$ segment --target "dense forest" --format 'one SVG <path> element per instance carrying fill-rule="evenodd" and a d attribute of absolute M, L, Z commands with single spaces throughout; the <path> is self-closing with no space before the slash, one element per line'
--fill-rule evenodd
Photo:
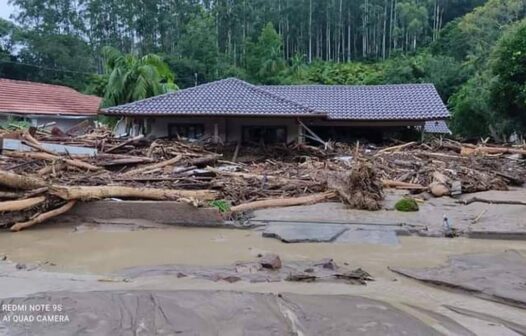
<path fill-rule="evenodd" d="M 47 0 L 8 0 L 17 10 L 10 21 L 0 19 L 0 77 L 64 84 L 86 92 L 104 96 L 106 105 L 116 104 L 225 77 L 235 76 L 255 83 L 282 84 L 312 83 L 333 84 L 367 84 L 433 82 L 454 115 L 450 123 L 457 135 L 467 137 L 492 137 L 502 140 L 513 132 L 525 134 L 526 126 L 526 0 Z"/>

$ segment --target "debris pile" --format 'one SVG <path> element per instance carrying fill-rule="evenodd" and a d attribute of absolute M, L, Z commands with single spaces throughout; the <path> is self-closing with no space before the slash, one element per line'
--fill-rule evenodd
<path fill-rule="evenodd" d="M 411 142 L 380 149 L 368 146 L 333 143 L 326 149 L 303 144 L 276 145 L 255 149 L 237 147 L 232 155 L 228 147 L 215 144 L 199 144 L 176 140 L 148 140 L 143 135 L 126 139 L 113 138 L 106 128 L 96 128 L 82 123 L 66 133 L 55 130 L 48 132 L 38 129 L 7 131 L 0 133 L 0 226 L 18 230 L 37 224 L 68 211 L 76 202 L 108 198 L 163 200 L 173 200 L 206 206 L 220 204 L 222 212 L 241 212 L 260 208 L 317 203 L 330 199 L 339 199 L 353 208 L 375 210 L 380 208 L 383 197 L 383 188 L 401 188 L 416 193 L 428 191 L 436 196 L 451 195 L 493 189 L 502 190 L 511 185 L 521 185 L 526 175 L 523 157 L 526 153 L 525 147 L 505 147 L 475 146 L 449 141 L 438 141 L 422 144 Z"/>

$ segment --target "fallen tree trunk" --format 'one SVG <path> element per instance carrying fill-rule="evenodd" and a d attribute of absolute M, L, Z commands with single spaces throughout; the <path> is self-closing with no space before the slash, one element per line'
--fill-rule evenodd
<path fill-rule="evenodd" d="M 134 137 L 127 140 L 104 151 L 107 153 L 111 152 L 115 150 L 125 146 L 136 141 L 141 139 L 144 138 L 144 135 L 141 135 Z"/>
<path fill-rule="evenodd" d="M 132 198 L 158 200 L 177 200 L 183 198 L 193 198 L 204 201 L 213 200 L 217 198 L 217 193 L 212 190 L 178 190 L 166 189 L 140 188 L 117 186 L 52 186 L 50 190 L 50 194 L 55 195 L 65 200 L 73 200 L 75 199 L 84 201 L 108 198 Z"/>
<path fill-rule="evenodd" d="M 486 199 L 475 197 L 466 200 L 462 200 L 458 201 L 460 203 L 466 205 L 477 202 L 485 203 L 490 204 L 498 204 L 519 205 L 526 205 L 525 201 L 505 200 L 494 200 Z"/>
<path fill-rule="evenodd" d="M 157 163 L 138 168 L 129 171 L 124 173 L 123 175 L 133 175 L 145 172 L 151 170 L 161 168 L 167 166 L 172 165 L 180 161 L 183 157 L 182 155 L 177 155 L 177 156 L 171 159 L 167 160 Z"/>
<path fill-rule="evenodd" d="M 519 154 L 526 155 L 526 149 L 513 148 L 503 147 L 478 147 L 474 148 L 466 147 L 462 147 L 461 150 L 461 155 L 466 155 L 482 153 L 485 154 Z"/>
<path fill-rule="evenodd" d="M 273 181 L 277 183 L 282 184 L 303 183 L 308 181 L 303 180 L 283 178 L 278 176 L 268 175 L 261 175 L 248 173 L 224 171 L 208 166 L 206 169 L 218 175 L 228 176 L 235 177 L 240 177 L 244 179 L 256 179 L 262 181 Z"/>
<path fill-rule="evenodd" d="M 306 196 L 289 198 L 273 199 L 264 200 L 247 203 L 238 205 L 231 208 L 232 213 L 260 209 L 274 207 L 282 207 L 298 205 L 302 205 L 318 203 L 335 197 L 338 195 L 335 191 L 330 191 L 328 192 L 314 194 Z"/>
<path fill-rule="evenodd" d="M 77 159 L 68 159 L 59 156 L 46 153 L 30 152 L 25 152 L 7 151 L 3 154 L 10 157 L 21 158 L 37 159 L 51 161 L 62 161 L 71 166 L 83 169 L 96 171 L 102 169 L 101 167 L 95 166 Z"/>
<path fill-rule="evenodd" d="M 31 208 L 42 203 L 46 200 L 46 196 L 40 196 L 38 197 L 30 198 L 19 200 L 0 202 L 0 212 L 14 211 L 18 211 Z"/>
<path fill-rule="evenodd" d="M 414 142 L 410 142 L 403 144 L 385 148 L 378 151 L 375 155 L 393 151 L 398 151 L 400 150 L 414 145 L 418 143 L 416 142 L 412 141 Z"/>
<path fill-rule="evenodd" d="M 43 222 L 51 218 L 55 217 L 64 213 L 70 210 L 75 204 L 77 200 L 71 200 L 61 207 L 48 212 L 42 213 L 26 222 L 22 222 L 14 224 L 10 229 L 12 231 L 18 231 Z"/>
<path fill-rule="evenodd" d="M 41 188 L 47 186 L 47 183 L 43 180 L 39 178 L 27 176 L 24 176 L 12 173 L 6 171 L 0 170 L 0 184 L 8 187 L 14 189 L 20 189 L 27 190 Z"/>

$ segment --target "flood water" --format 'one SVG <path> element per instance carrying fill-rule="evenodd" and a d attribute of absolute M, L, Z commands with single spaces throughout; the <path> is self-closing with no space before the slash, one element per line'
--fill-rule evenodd
<path fill-rule="evenodd" d="M 414 305 L 440 312 L 451 317 L 465 325 L 469 325 L 478 335 L 507 334 L 507 330 L 501 330 L 475 319 L 454 314 L 441 306 L 447 304 L 483 312 L 490 312 L 496 316 L 518 323 L 526 322 L 526 314 L 524 310 L 470 296 L 464 293 L 454 292 L 426 285 L 391 272 L 387 267 L 431 267 L 444 264 L 449 256 L 469 253 L 500 252 L 513 248 L 526 256 L 526 242 L 516 241 L 408 237 L 400 237 L 400 244 L 395 246 L 315 243 L 286 244 L 274 239 L 261 237 L 261 232 L 246 230 L 187 228 L 154 229 L 135 231 L 86 230 L 74 232 L 71 227 L 41 226 L 42 227 L 13 234 L 7 232 L 0 234 L 0 255 L 7 255 L 9 259 L 15 262 L 31 263 L 48 262 L 56 266 L 46 266 L 47 270 L 80 274 L 109 274 L 126 267 L 171 264 L 180 264 L 209 266 L 230 265 L 238 261 L 252 261 L 259 254 L 270 252 L 278 254 L 283 261 L 314 260 L 333 258 L 337 264 L 353 268 L 361 267 L 377 280 L 365 286 L 355 286 L 339 283 L 251 283 L 243 282 L 231 283 L 183 278 L 163 278 L 139 279 L 129 286 L 136 288 L 165 289 L 221 289 L 266 292 L 290 292 L 312 294 L 353 294 L 383 300 L 416 315 L 420 314 L 407 305 Z M 429 318 L 422 314 L 423 321 Z"/>

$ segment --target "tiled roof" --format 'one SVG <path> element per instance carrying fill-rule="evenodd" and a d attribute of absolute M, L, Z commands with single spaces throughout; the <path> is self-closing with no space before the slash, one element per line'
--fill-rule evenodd
<path fill-rule="evenodd" d="M 322 115 L 334 120 L 424 120 L 448 118 L 450 114 L 432 84 L 410 84 L 366 86 L 321 85 L 259 86 L 255 86 L 235 78 L 230 78 L 127 104 L 105 109 L 103 113 L 121 115 L 278 115 L 291 116 Z"/>
<path fill-rule="evenodd" d="M 107 114 L 143 115 L 171 115 L 175 114 L 196 115 L 272 115 L 278 116 L 283 115 L 309 115 L 313 113 L 312 109 L 299 103 L 291 101 L 248 83 L 234 78 L 229 78 L 170 93 L 149 98 L 135 102 L 109 108 L 103 110 Z"/>
<path fill-rule="evenodd" d="M 264 86 L 265 89 L 283 97 L 314 108 L 315 110 L 327 113 L 328 119 L 373 120 L 427 120 L 435 118 L 448 118 L 449 114 L 435 88 L 432 84 L 399 84 L 393 85 L 350 86 L 344 85 L 303 85 L 281 86 Z"/>
<path fill-rule="evenodd" d="M 81 94 L 73 89 L 64 86 L 14 80 L 0 78 L 0 114 L 29 114 L 87 116 L 92 116 L 97 115 L 101 100 L 99 97 Z"/>
<path fill-rule="evenodd" d="M 452 134 L 452 133 L 444 120 L 433 120 L 431 121 L 426 121 L 424 125 L 424 132 L 428 133 L 445 134 Z"/>

